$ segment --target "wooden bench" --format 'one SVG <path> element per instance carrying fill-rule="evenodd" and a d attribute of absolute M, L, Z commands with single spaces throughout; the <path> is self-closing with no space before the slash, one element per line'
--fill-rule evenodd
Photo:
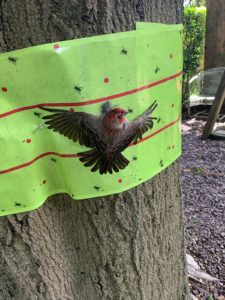
<path fill-rule="evenodd" d="M 188 116 L 191 117 L 191 107 L 202 105 L 212 105 L 215 99 L 215 97 L 217 90 L 223 74 L 225 70 L 225 67 L 218 67 L 220 68 L 215 68 L 200 72 L 189 80 L 189 97 L 186 103 L 187 108 L 188 112 Z M 196 114 L 195 116 L 202 114 L 204 117 L 204 111 L 201 112 Z"/>

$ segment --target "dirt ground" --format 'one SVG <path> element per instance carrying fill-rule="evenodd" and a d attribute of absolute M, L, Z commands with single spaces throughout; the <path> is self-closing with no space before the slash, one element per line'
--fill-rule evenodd
<path fill-rule="evenodd" d="M 183 154 L 181 159 L 182 171 L 182 189 L 185 213 L 187 252 L 192 255 L 202 269 L 212 276 L 219 278 L 220 283 L 207 285 L 194 282 L 191 283 L 191 290 L 198 298 L 203 300 L 224 299 L 225 293 L 225 141 L 214 141 L 212 140 L 202 141 L 201 136 L 204 122 L 198 120 L 192 119 L 183 123 L 182 127 L 183 141 Z"/>

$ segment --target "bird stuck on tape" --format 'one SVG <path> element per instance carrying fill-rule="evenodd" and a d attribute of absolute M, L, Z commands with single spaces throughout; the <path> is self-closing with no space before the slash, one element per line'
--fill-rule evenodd
<path fill-rule="evenodd" d="M 40 107 L 40 109 L 53 113 L 43 117 L 48 128 L 59 133 L 80 144 L 92 149 L 77 154 L 80 156 L 79 160 L 83 163 L 85 167 L 91 167 L 91 171 L 94 172 L 98 171 L 101 174 L 117 172 L 125 168 L 129 164 L 129 160 L 121 153 L 133 142 L 136 142 L 141 139 L 143 134 L 153 127 L 153 120 L 158 119 L 151 116 L 152 112 L 156 109 L 157 105 L 155 100 L 146 111 L 134 120 L 130 121 L 124 117 L 129 112 L 119 107 L 110 109 L 100 116 L 82 112 L 72 112 L 68 110 Z"/>

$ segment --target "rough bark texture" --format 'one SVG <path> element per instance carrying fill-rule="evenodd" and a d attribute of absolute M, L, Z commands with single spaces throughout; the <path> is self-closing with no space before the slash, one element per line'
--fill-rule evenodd
<path fill-rule="evenodd" d="M 66 299 L 84 300 L 115 299 L 174 300 L 187 299 L 183 224 L 179 166 L 177 162 L 165 171 L 146 183 L 121 194 L 102 198 L 79 201 L 74 201 L 65 195 L 52 196 L 44 206 L 33 212 L 0 218 L 0 299 L 32 300 L 37 299 L 57 300 Z M 134 29 L 134 20 L 142 20 L 178 23 L 181 17 L 181 0 L 146 0 L 140 1 L 118 0 L 111 1 L 107 0 L 26 0 L 1 0 L 0 5 L 0 51 L 7 51 L 48 42 L 92 35 Z"/>
<path fill-rule="evenodd" d="M 206 34 L 206 41 L 205 62 L 205 69 L 225 66 L 225 0 L 207 0 L 207 11 Z"/>

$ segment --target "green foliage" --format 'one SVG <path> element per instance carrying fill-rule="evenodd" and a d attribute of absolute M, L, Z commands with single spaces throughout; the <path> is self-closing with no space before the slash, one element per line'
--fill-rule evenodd
<path fill-rule="evenodd" d="M 203 68 L 204 54 L 205 35 L 206 19 L 206 7 L 186 7 L 184 10 L 184 16 L 183 20 L 184 30 L 184 84 L 186 88 L 184 90 L 184 97 L 187 98 L 187 90 L 188 80 L 194 75 L 201 69 Z"/>

